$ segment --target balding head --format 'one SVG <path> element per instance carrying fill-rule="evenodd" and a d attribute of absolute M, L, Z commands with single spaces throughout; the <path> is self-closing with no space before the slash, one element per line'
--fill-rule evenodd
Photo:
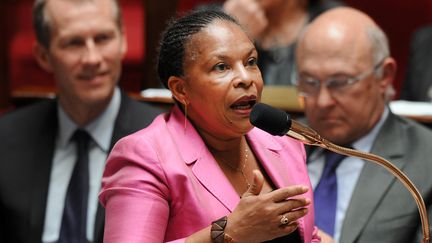
<path fill-rule="evenodd" d="M 312 22 L 300 37 L 296 53 L 299 89 L 306 96 L 305 103 L 305 112 L 311 126 L 328 139 L 338 144 L 345 144 L 355 141 L 369 132 L 380 118 L 385 106 L 387 93 L 391 88 L 391 84 L 393 80 L 396 67 L 394 60 L 389 57 L 388 43 L 384 33 L 370 17 L 354 8 L 341 7 L 324 12 Z"/>
<path fill-rule="evenodd" d="M 308 53 L 303 52 L 326 50 L 326 55 L 333 56 L 346 56 L 354 59 L 367 61 L 368 58 L 371 63 L 377 62 L 389 54 L 387 40 L 383 32 L 369 16 L 355 9 L 347 7 L 340 7 L 325 12 L 315 19 L 307 28 L 300 38 L 298 46 L 298 55 L 301 56 Z M 375 52 L 380 49 L 380 53 Z"/>
<path fill-rule="evenodd" d="M 309 26 L 309 30 L 312 31 L 317 28 L 321 30 L 326 31 L 330 29 L 330 27 L 338 28 L 341 30 L 349 30 L 355 31 L 364 30 L 368 26 L 377 26 L 375 22 L 366 14 L 356 9 L 348 7 L 338 7 L 327 11 L 322 14 L 315 19 Z"/>

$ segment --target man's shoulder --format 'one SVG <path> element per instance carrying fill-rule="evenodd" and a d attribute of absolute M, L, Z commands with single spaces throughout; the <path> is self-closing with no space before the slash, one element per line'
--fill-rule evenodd
<path fill-rule="evenodd" d="M 17 162 L 16 156 L 26 156 L 26 153 L 36 146 L 41 145 L 47 145 L 47 142 L 51 142 L 53 135 L 52 131 L 56 129 L 57 120 L 56 105 L 55 101 L 49 100 L 51 101 L 45 101 L 19 108 L 0 117 L 0 160 L 7 158 L 14 158 L 15 162 Z"/>
<path fill-rule="evenodd" d="M 126 112 L 136 114 L 136 116 L 141 116 L 154 117 L 162 113 L 168 111 L 154 104 L 147 102 L 142 101 L 138 101 L 126 95 L 122 95 L 121 109 L 121 113 Z"/>
<path fill-rule="evenodd" d="M 160 108 L 155 105 L 145 102 L 135 100 L 123 94 L 119 113 L 116 120 L 115 130 L 119 133 L 115 135 L 122 137 L 129 134 L 137 131 L 150 125 L 153 120 L 160 114 L 166 112 L 167 110 Z"/>
<path fill-rule="evenodd" d="M 427 59 L 432 51 L 431 49 L 432 45 L 432 25 L 428 26 L 425 26 L 415 31 L 411 38 L 410 49 L 410 53 L 411 51 L 412 55 L 421 57 L 420 62 L 424 60 L 425 57 L 427 61 L 428 60 L 430 59 Z M 428 62 L 425 63 L 429 64 Z M 418 63 L 421 64 L 423 63 Z"/>
<path fill-rule="evenodd" d="M 383 125 L 375 142 L 373 148 L 378 149 L 381 153 L 398 157 L 399 156 L 405 157 L 402 160 L 409 161 L 412 165 L 419 163 L 423 166 L 427 164 L 432 166 L 432 164 L 428 162 L 430 157 L 430 152 L 432 149 L 432 144 L 429 142 L 432 141 L 432 130 L 421 124 L 420 124 L 413 120 L 393 114 L 390 114 L 389 118 L 384 125 Z M 415 164 L 414 161 L 418 161 Z"/>
<path fill-rule="evenodd" d="M 22 129 L 25 127 L 31 127 L 33 123 L 33 125 L 39 124 L 42 122 L 46 121 L 56 114 L 56 100 L 44 100 L 30 105 L 18 108 L 0 116 L 0 131 L 6 130 Z"/>
<path fill-rule="evenodd" d="M 432 41 L 432 25 L 428 25 L 418 29 L 418 30 L 415 31 L 414 36 L 413 38 L 418 41 L 427 44 L 431 44 L 430 41 Z"/>
<path fill-rule="evenodd" d="M 417 122 L 411 119 L 396 115 L 394 115 L 389 118 L 394 119 L 395 123 L 396 126 L 400 126 L 401 129 L 406 129 L 408 133 L 418 138 L 424 138 L 429 140 L 432 139 L 432 130 L 424 125 Z"/>

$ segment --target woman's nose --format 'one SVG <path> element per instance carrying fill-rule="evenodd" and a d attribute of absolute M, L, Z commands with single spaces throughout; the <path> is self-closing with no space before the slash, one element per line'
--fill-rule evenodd
<path fill-rule="evenodd" d="M 241 87 L 241 86 L 245 87 L 249 87 L 253 82 L 253 76 L 242 64 L 241 66 L 239 65 L 240 66 L 236 68 L 236 74 L 234 82 L 234 86 L 237 87 Z"/>

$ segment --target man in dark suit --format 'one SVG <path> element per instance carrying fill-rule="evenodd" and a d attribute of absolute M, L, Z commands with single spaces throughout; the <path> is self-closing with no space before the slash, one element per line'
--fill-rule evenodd
<path fill-rule="evenodd" d="M 113 146 L 120 138 L 147 126 L 161 110 L 149 105 L 132 100 L 119 90 L 117 85 L 121 71 L 121 61 L 126 51 L 126 41 L 121 19 L 120 9 L 116 0 L 90 0 L 84 1 L 62 0 L 36 0 L 34 7 L 34 24 L 37 40 L 34 51 L 37 60 L 41 67 L 55 76 L 58 92 L 57 99 L 35 104 L 4 115 L 0 120 L 0 242 L 103 242 L 104 213 L 98 202 L 97 198 L 106 157 Z M 86 144 L 82 149 L 75 140 L 75 130 L 80 130 L 85 138 Z M 76 208 L 80 208 L 82 215 L 75 215 Z M 77 183 L 86 185 L 78 189 Z M 78 178 L 85 178 L 83 184 Z"/>
<path fill-rule="evenodd" d="M 432 200 L 432 178 L 429 173 L 432 169 L 430 158 L 432 131 L 412 121 L 394 115 L 386 104 L 391 97 L 392 85 L 396 69 L 396 63 L 390 55 L 386 36 L 370 17 L 359 11 L 351 8 L 336 8 L 326 12 L 313 21 L 299 40 L 297 52 L 298 82 L 299 93 L 304 96 L 306 117 L 311 127 L 324 137 L 334 143 L 379 155 L 389 160 L 406 174 L 418 188 L 429 207 Z M 420 238 L 415 240 L 416 234 L 421 227 L 419 213 L 415 201 L 401 183 L 383 167 L 354 157 L 343 158 L 330 169 L 329 165 L 337 160 L 329 158 L 331 153 L 316 148 L 308 154 L 308 170 L 314 190 L 315 212 L 317 226 L 328 235 L 322 233 L 325 243 L 329 234 L 335 242 L 352 243 L 394 243 L 421 242 Z M 329 190 L 322 198 L 320 193 L 325 189 Z M 329 200 L 332 191 L 335 191 L 335 197 Z"/>
<path fill-rule="evenodd" d="M 432 102 L 432 26 L 426 26 L 415 32 L 411 42 L 410 53 L 410 57 L 407 70 L 407 75 L 402 88 L 400 99 L 414 101 Z"/>

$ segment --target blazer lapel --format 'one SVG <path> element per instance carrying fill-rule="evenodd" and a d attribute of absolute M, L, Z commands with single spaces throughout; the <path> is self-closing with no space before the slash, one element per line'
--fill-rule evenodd
<path fill-rule="evenodd" d="M 200 182 L 230 211 L 234 209 L 240 199 L 237 193 L 230 183 L 205 145 L 202 143 L 199 148 L 197 145 L 191 146 L 201 151 L 197 157 L 196 162 L 193 168 L 193 172 Z M 253 152 L 262 165 L 271 180 L 277 188 L 283 187 L 293 184 L 293 179 L 295 175 L 292 175 L 289 166 L 281 160 L 279 152 L 282 148 L 276 142 L 264 144 L 259 143 L 261 139 L 257 135 L 256 129 L 254 129 L 246 136 Z M 265 141 L 270 141 L 267 137 Z M 279 173 L 283 171 L 286 173 Z M 209 173 L 210 170 L 213 173 Z"/>
<path fill-rule="evenodd" d="M 232 212 L 240 200 L 239 196 L 228 180 L 219 166 L 216 161 L 208 150 L 206 151 L 202 151 L 202 156 L 196 160 L 195 164 L 192 169 L 193 173 L 203 186 L 222 204 L 226 207 L 228 211 Z"/>
<path fill-rule="evenodd" d="M 28 155 L 33 157 L 31 165 L 34 171 L 33 176 L 31 179 L 31 183 L 28 184 L 32 186 L 31 194 L 30 219 L 31 230 L 30 235 L 31 242 L 40 242 L 42 238 L 42 234 L 44 225 L 49 183 L 53 157 L 53 153 L 55 145 L 55 140 L 57 128 L 57 123 L 56 106 L 52 105 L 48 119 L 44 120 L 43 124 L 38 132 L 39 136 L 34 138 L 37 140 L 30 143 L 36 145 L 33 150 L 33 154 Z"/>
<path fill-rule="evenodd" d="M 150 124 L 156 114 L 142 114 L 142 116 L 135 115 L 138 114 L 143 113 L 142 107 L 136 107 L 133 100 L 128 97 L 122 90 L 121 92 L 121 101 L 119 113 L 116 119 L 113 132 L 110 146 L 109 151 L 111 151 L 116 142 L 120 139 L 132 133 L 141 129 Z M 103 206 L 99 202 L 96 214 L 94 230 L 94 242 L 103 242 L 103 237 L 105 214 L 105 210 Z"/>
<path fill-rule="evenodd" d="M 264 139 L 257 137 L 256 128 L 248 134 L 247 138 L 250 145 L 254 152 L 256 157 L 261 163 L 264 169 L 268 175 L 270 179 L 277 188 L 284 187 L 293 183 L 291 171 L 286 162 L 285 163 L 281 160 L 279 152 L 282 149 L 280 145 L 275 142 L 271 143 L 263 144 L 259 141 L 269 141 L 268 137 L 264 140 Z"/>
<path fill-rule="evenodd" d="M 117 141 L 123 137 L 134 131 L 134 129 L 138 130 L 138 128 L 133 127 L 127 122 L 133 119 L 130 115 L 134 111 L 129 112 L 127 108 L 128 108 L 130 100 L 122 91 L 121 93 L 121 100 L 120 109 L 115 122 L 112 136 L 109 151 L 111 151 Z M 105 217 L 105 209 L 98 201 L 98 205 L 96 213 L 94 229 L 94 242 L 103 242 L 104 223 Z"/>
<path fill-rule="evenodd" d="M 273 137 L 267 134 L 263 134 L 259 129 L 254 128 L 247 136 L 250 144 L 257 158 L 261 163 L 265 171 L 276 188 L 280 188 L 296 184 L 295 181 L 301 181 L 296 174 L 291 172 L 298 170 L 288 167 L 290 166 L 286 161 L 282 161 L 280 155 L 283 149 L 277 142 L 273 140 Z M 302 237 L 305 237 L 304 229 L 306 228 L 306 224 L 304 218 L 298 219 L 299 225 L 299 232 Z M 303 158 L 298 158 L 292 157 L 291 160 L 294 161 Z M 259 141 L 266 141 L 266 144 L 263 144 Z"/>
<path fill-rule="evenodd" d="M 354 242 L 367 224 L 383 198 L 393 183 L 395 183 L 397 180 L 393 174 L 383 167 L 367 160 L 361 173 L 351 199 L 350 204 L 345 216 L 341 234 L 340 242 Z M 376 139 L 372 148 L 371 153 L 378 155 L 388 160 L 400 169 L 404 169 L 405 163 L 403 156 L 405 146 L 403 141 L 404 131 L 395 128 L 394 115 L 390 113 Z"/>
<path fill-rule="evenodd" d="M 136 127 L 136 124 L 134 127 L 134 118 L 130 115 L 134 113 L 134 111 L 130 111 L 128 110 L 132 107 L 128 104 L 131 102 L 127 96 L 122 91 L 121 94 L 121 100 L 120 109 L 115 122 L 111 141 L 110 148 L 109 150 L 111 151 L 113 147 L 118 140 L 132 132 L 141 128 L 142 127 Z"/>
<path fill-rule="evenodd" d="M 202 185 L 230 212 L 234 209 L 240 199 L 240 197 L 230 183 L 206 146 L 201 137 L 190 122 L 187 119 L 185 127 L 185 117 L 178 107 L 174 106 L 173 110 L 167 122 L 167 126 L 182 158 L 185 163 L 192 167 L 192 172 Z"/>

